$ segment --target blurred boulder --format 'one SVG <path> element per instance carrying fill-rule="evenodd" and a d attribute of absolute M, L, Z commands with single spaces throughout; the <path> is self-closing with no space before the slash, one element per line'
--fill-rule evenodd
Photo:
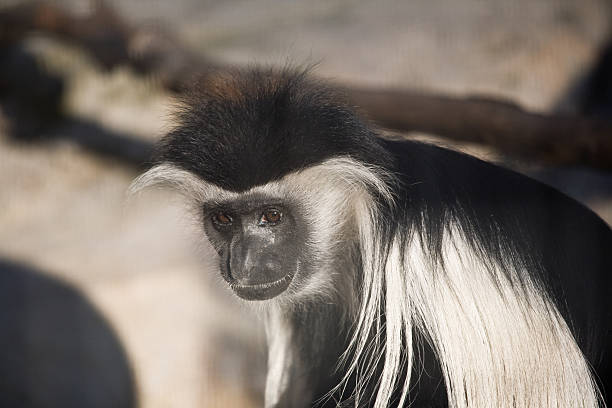
<path fill-rule="evenodd" d="M 0 407 L 38 408 L 108 408 L 129 408 L 137 406 L 136 401 L 134 379 L 122 345 L 108 322 L 81 293 L 67 284 L 51 278 L 28 266 L 0 259 Z"/>

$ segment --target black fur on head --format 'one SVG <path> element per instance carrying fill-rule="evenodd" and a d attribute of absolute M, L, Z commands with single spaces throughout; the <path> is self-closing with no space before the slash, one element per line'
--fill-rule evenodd
<path fill-rule="evenodd" d="M 170 162 L 199 176 L 203 179 L 231 191 L 243 191 L 279 178 L 290 172 L 319 163 L 331 157 L 349 156 L 366 163 L 379 164 L 386 155 L 371 131 L 342 100 L 340 96 L 321 83 L 308 78 L 307 71 L 254 69 L 256 70 L 227 72 L 209 75 L 196 83 L 182 101 L 182 108 L 177 116 L 178 126 L 164 138 L 157 151 L 156 160 Z"/>

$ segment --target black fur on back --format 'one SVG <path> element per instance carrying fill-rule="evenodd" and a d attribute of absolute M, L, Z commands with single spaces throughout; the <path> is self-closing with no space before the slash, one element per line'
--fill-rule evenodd
<path fill-rule="evenodd" d="M 178 126 L 163 139 L 156 156 L 157 160 L 170 162 L 196 174 L 205 180 L 232 191 L 243 191 L 279 178 L 293 171 L 314 165 L 332 157 L 349 156 L 366 163 L 383 163 L 386 155 L 369 128 L 341 101 L 343 98 L 324 85 L 309 78 L 306 70 L 298 71 L 287 70 L 281 71 L 257 69 L 213 74 L 197 82 L 182 102 L 183 107 L 177 115 Z"/>

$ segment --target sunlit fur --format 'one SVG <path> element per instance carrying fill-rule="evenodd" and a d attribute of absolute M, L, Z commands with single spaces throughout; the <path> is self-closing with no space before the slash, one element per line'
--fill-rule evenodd
<path fill-rule="evenodd" d="M 530 278 L 531 273 L 509 259 L 502 265 L 484 255 L 469 244 L 456 220 L 449 221 L 443 230 L 441 257 L 431 256 L 417 229 L 396 229 L 390 238 L 381 222 L 389 214 L 376 203 L 383 203 L 386 209 L 394 209 L 393 185 L 395 181 L 391 175 L 347 158 L 338 158 L 289 174 L 280 179 L 242 193 L 230 192 L 203 181 L 191 173 L 165 162 L 154 167 L 133 183 L 132 191 L 158 183 L 175 186 L 197 202 L 222 201 L 259 192 L 278 199 L 289 198 L 300 203 L 309 211 L 307 218 L 315 233 L 307 243 L 317 250 L 320 270 L 307 281 L 300 281 L 299 274 L 284 294 L 268 302 L 271 314 L 313 300 L 341 298 L 337 302 L 347 305 L 345 318 L 354 321 L 350 347 L 340 364 L 346 374 L 343 381 L 357 380 L 355 406 L 370 404 L 378 408 L 389 407 L 394 390 L 401 389 L 400 407 L 408 403 L 411 369 L 418 356 L 419 344 L 413 344 L 414 339 L 425 339 L 435 352 L 441 365 L 450 407 L 596 407 L 602 404 L 589 367 L 565 322 L 544 289 Z M 271 363 L 266 393 L 266 404 L 273 404 L 282 381 L 280 377 L 284 362 L 281 356 Z M 365 394 L 367 384 L 377 384 L 376 396 Z M 282 345 L 271 343 L 271 353 L 282 354 Z M 382 375 L 372 376 L 379 361 L 383 361 Z M 394 223 L 406 226 L 406 220 L 398 219 Z M 269 323 L 268 330 L 283 331 Z M 348 265 L 353 265 L 353 270 L 337 270 Z M 346 241 L 351 236 L 357 237 L 357 242 Z"/>

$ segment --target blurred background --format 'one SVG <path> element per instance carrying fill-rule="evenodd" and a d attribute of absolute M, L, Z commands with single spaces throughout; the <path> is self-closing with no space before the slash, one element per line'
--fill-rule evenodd
<path fill-rule="evenodd" d="M 128 201 L 125 193 L 131 181 L 145 168 L 152 145 L 172 125 L 171 112 L 177 96 L 188 79 L 210 69 L 261 64 L 275 66 L 317 64 L 313 74 L 345 88 L 363 114 L 396 136 L 428 140 L 467 152 L 535 177 L 578 199 L 612 224 L 612 4 L 607 0 L 436 0 L 392 1 L 186 0 L 56 1 L 35 3 L 0 0 L 0 407 L 262 407 L 266 365 L 263 334 L 257 317 L 237 302 L 217 277 L 203 237 L 184 210 L 184 204 L 170 192 L 152 191 Z M 385 102 L 402 101 L 389 119 Z M 426 106 L 426 114 L 412 118 L 410 114 Z"/>

